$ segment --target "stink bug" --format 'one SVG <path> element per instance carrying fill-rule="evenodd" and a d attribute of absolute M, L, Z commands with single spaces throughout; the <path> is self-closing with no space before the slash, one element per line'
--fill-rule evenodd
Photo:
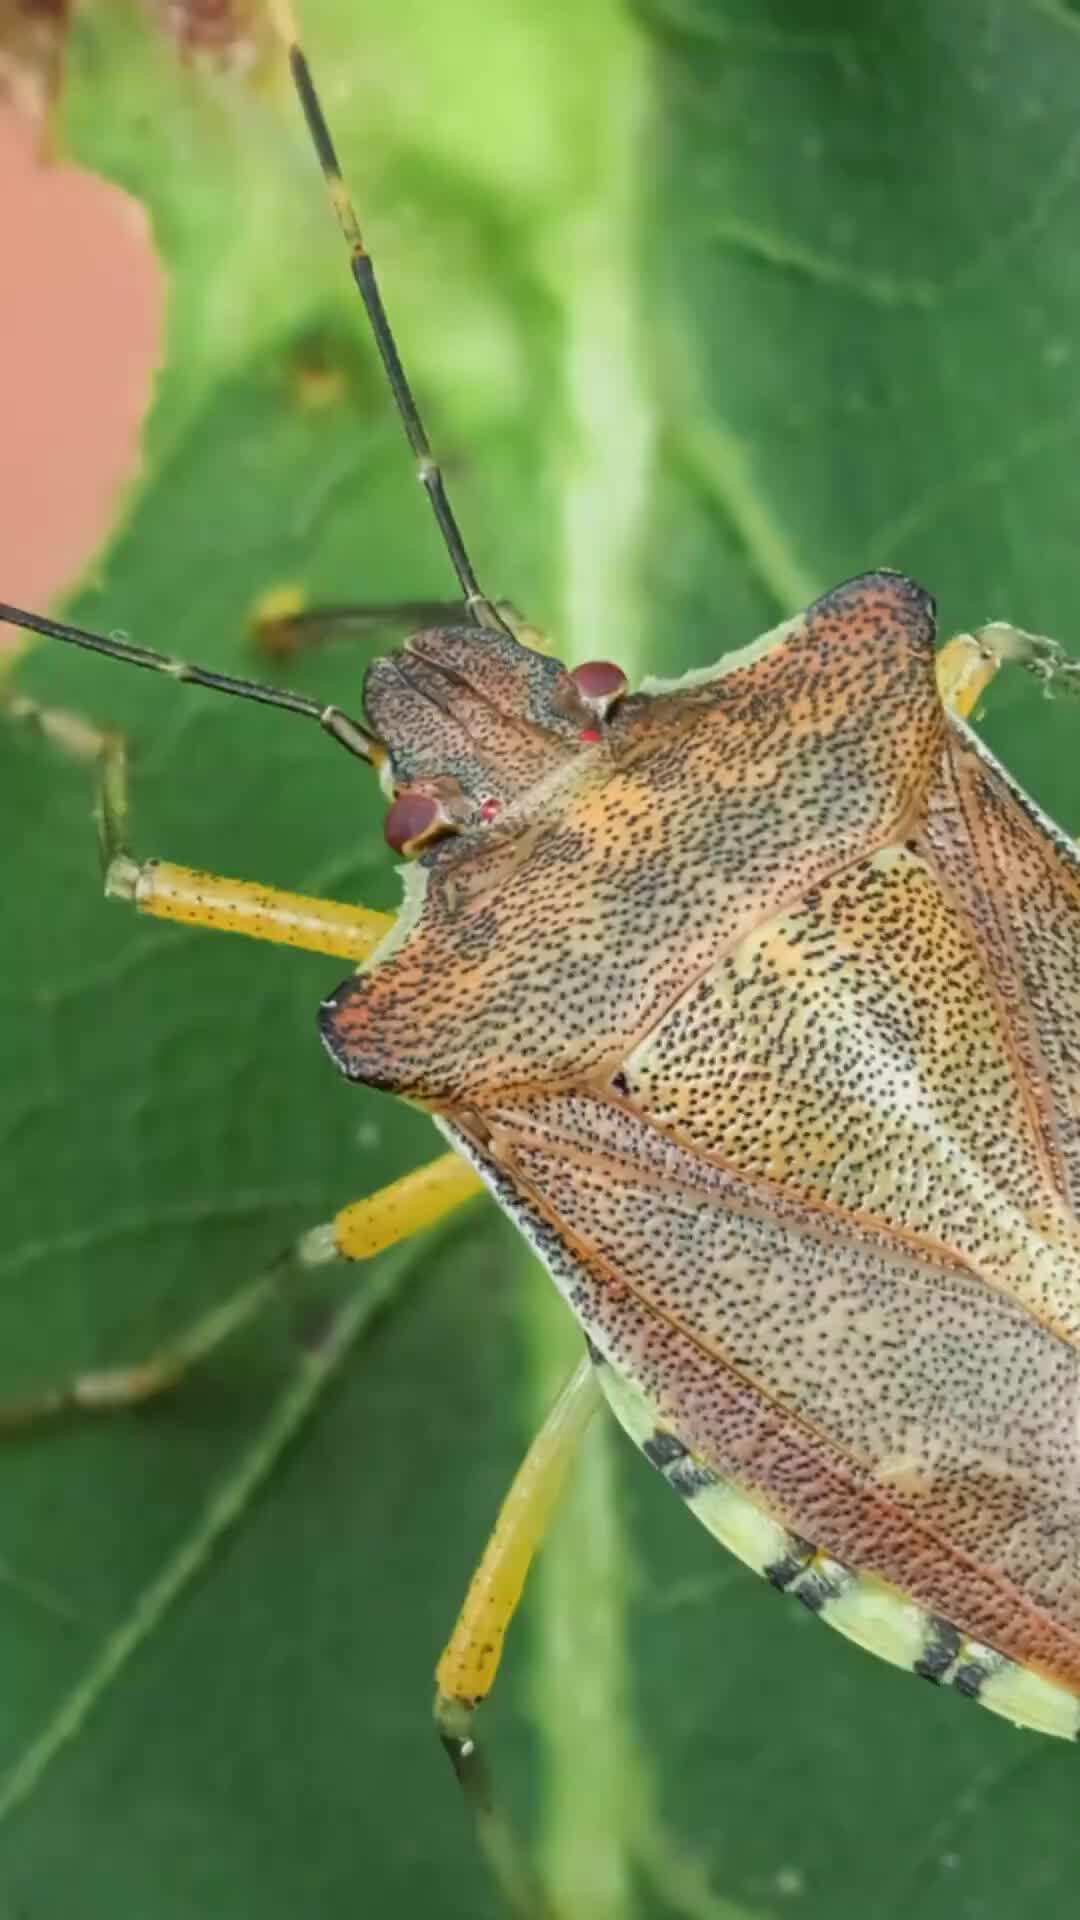
<path fill-rule="evenodd" d="M 127 846 L 124 750 L 44 712 L 42 725 L 99 760 L 107 890 L 145 913 L 307 946 L 361 964 L 322 1004 L 321 1037 L 344 1075 L 417 1103 L 443 1128 L 452 1152 L 303 1237 L 290 1264 L 303 1271 L 370 1254 L 489 1187 L 536 1248 L 581 1324 L 588 1347 L 527 1457 L 439 1671 L 438 1726 L 493 1841 L 470 1715 L 492 1684 L 502 1637 L 577 1438 L 602 1391 L 653 1465 L 712 1531 L 768 1580 L 874 1651 L 1033 1726 L 1075 1734 L 1079 1683 L 1072 1616 L 1072 1105 L 1075 855 L 963 728 L 962 714 L 1006 651 L 1043 661 L 1040 644 L 995 628 L 954 642 L 935 671 L 931 599 L 907 577 L 880 569 L 848 582 L 711 673 L 634 692 L 611 661 L 565 670 L 478 584 L 399 361 L 307 66 L 285 18 L 294 76 L 394 395 L 457 577 L 464 614 L 428 625 L 368 673 L 363 721 L 314 699 L 182 663 L 149 648 L 2 607 L 3 616 L 65 642 L 314 719 L 388 786 L 387 839 L 411 864 L 405 905 L 391 927 L 377 914 L 138 859 Z M 267 1281 L 141 1368 L 87 1375 L 24 1410 L 127 1403 L 166 1385 L 262 1301 Z"/>

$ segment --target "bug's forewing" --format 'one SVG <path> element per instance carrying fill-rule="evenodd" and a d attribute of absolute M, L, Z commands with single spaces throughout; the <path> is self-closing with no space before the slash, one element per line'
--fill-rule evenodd
<path fill-rule="evenodd" d="M 875 1573 L 972 1636 L 1072 1684 L 1080 1684 L 1079 1252 L 1074 1205 L 1080 1171 L 1080 891 L 1076 855 L 967 735 L 950 729 L 920 826 L 835 875 L 726 951 L 625 1056 L 625 1095 L 598 1090 L 516 1099 L 484 1112 L 479 1146 L 594 1342 L 688 1448 L 790 1528 L 858 1571 Z"/>

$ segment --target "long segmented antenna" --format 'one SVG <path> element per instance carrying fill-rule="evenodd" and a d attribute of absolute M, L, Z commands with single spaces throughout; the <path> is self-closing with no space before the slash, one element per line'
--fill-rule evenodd
<path fill-rule="evenodd" d="M 349 251 L 351 268 L 384 368 L 390 390 L 441 535 L 458 580 L 467 613 L 477 625 L 500 631 L 509 631 L 495 604 L 480 588 L 409 383 L 389 324 L 376 277 L 305 55 L 299 43 L 299 31 L 290 0 L 269 0 L 270 13 L 284 46 L 298 97 L 325 181 L 328 195 Z"/>
<path fill-rule="evenodd" d="M 106 636 L 66 623 L 52 620 L 5 603 L 0 603 L 0 619 L 20 628 L 75 645 L 130 665 L 164 673 L 176 680 L 283 709 L 316 720 L 328 734 L 351 753 L 377 768 L 386 760 L 385 747 L 369 729 L 334 705 L 327 705 L 293 691 L 223 674 L 111 635 Z"/>

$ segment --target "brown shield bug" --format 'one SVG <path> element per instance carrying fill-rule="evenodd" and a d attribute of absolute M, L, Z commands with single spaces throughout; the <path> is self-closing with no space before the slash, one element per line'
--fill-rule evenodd
<path fill-rule="evenodd" d="M 489 1189 L 533 1245 L 581 1325 L 588 1346 L 515 1480 L 439 1670 L 438 1724 L 508 1882 L 512 1881 L 470 1726 L 580 1435 L 600 1397 L 707 1528 L 765 1578 L 870 1650 L 1032 1727 L 1074 1738 L 1080 1727 L 1080 1602 L 1074 1561 L 1077 1103 L 1076 993 L 1080 874 L 1074 850 L 980 745 L 963 718 L 1003 657 L 1046 667 L 1047 645 L 1003 626 L 960 637 L 936 657 L 933 603 L 920 586 L 884 569 L 848 581 L 711 672 L 632 690 L 616 662 L 564 667 L 477 580 L 400 360 L 304 56 L 281 8 L 294 79 L 398 410 L 458 582 L 462 618 L 433 618 L 368 672 L 365 717 L 3 605 L 0 618 L 183 681 L 303 714 L 377 770 L 389 794 L 386 840 L 412 864 L 402 912 L 386 915 L 135 858 L 127 848 L 124 746 L 56 714 L 37 715 L 60 743 L 97 761 L 107 892 L 150 914 L 337 954 L 356 966 L 320 1010 L 322 1041 L 344 1075 L 419 1104 L 448 1138 L 450 1152 L 303 1237 L 291 1266 L 368 1257 Z M 88 1374 L 12 1414 L 128 1403 L 171 1383 L 257 1305 L 265 1281 L 140 1367 Z"/>

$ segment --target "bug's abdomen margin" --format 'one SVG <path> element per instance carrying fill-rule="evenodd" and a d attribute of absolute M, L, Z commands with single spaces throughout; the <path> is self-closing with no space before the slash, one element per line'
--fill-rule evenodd
<path fill-rule="evenodd" d="M 868 1652 L 937 1685 L 947 1686 L 1019 1725 L 1068 1739 L 1080 1738 L 1080 1699 L 1071 1689 L 967 1635 L 952 1622 L 928 1610 L 874 1575 L 858 1573 L 780 1524 L 744 1492 L 694 1457 L 670 1429 L 657 1426 L 652 1408 L 594 1349 L 594 1360 L 603 1390 L 620 1424 L 708 1531 L 747 1566 Z"/>

